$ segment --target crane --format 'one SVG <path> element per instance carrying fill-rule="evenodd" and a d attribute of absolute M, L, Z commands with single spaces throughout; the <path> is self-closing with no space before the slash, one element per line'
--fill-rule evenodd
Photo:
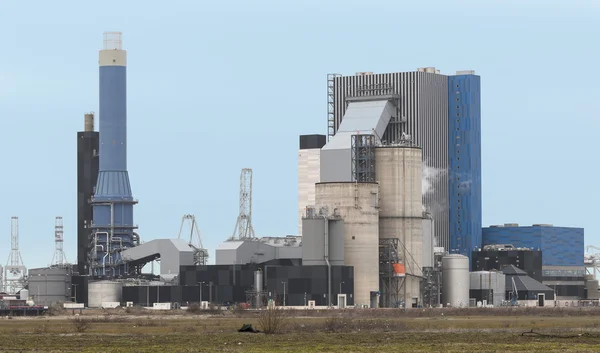
<path fill-rule="evenodd" d="M 255 237 L 255 235 L 252 223 L 252 169 L 248 168 L 245 168 L 241 170 L 240 181 L 239 213 L 233 233 L 230 239 L 235 240 L 253 238 Z"/>
<path fill-rule="evenodd" d="M 597 274 L 600 267 L 600 248 L 592 245 L 585 246 L 584 263 L 586 270 L 586 274 L 590 274 L 593 275 L 595 280 L 597 279 Z"/>
<path fill-rule="evenodd" d="M 178 239 L 182 239 L 182 234 L 184 227 L 186 221 L 190 222 L 190 231 L 189 235 L 188 244 L 194 251 L 194 261 L 196 265 L 206 265 L 209 255 L 207 250 L 203 246 L 200 232 L 194 214 L 185 214 L 182 218 Z"/>

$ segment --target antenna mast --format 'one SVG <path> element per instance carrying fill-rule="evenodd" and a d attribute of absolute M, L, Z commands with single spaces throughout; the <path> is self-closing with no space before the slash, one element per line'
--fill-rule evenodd
<path fill-rule="evenodd" d="M 63 221 L 62 217 L 56 217 L 55 222 L 55 250 L 52 261 L 52 266 L 57 266 L 61 267 L 66 265 L 67 261 L 66 256 L 63 250 Z"/>
<path fill-rule="evenodd" d="M 182 234 L 185 222 L 187 221 L 191 222 L 189 236 L 188 245 L 194 249 L 194 259 L 195 265 L 206 265 L 209 255 L 207 250 L 203 246 L 200 232 L 194 214 L 185 214 L 182 218 L 178 239 L 182 239 Z"/>
<path fill-rule="evenodd" d="M 11 217 L 11 250 L 8 259 L 7 264 L 4 269 L 5 292 L 13 294 L 24 285 L 24 281 L 27 274 L 27 269 L 24 265 L 22 259 L 19 249 L 18 217 Z"/>
<path fill-rule="evenodd" d="M 252 223 L 252 169 L 248 168 L 244 168 L 241 172 L 240 179 L 239 213 L 231 240 L 240 239 L 255 238 L 255 235 Z"/>

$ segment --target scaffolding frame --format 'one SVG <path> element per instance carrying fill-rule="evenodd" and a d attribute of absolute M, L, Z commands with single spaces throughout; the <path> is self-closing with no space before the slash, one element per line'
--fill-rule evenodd
<path fill-rule="evenodd" d="M 268 292 L 264 291 L 247 290 L 246 292 L 245 290 L 246 298 L 246 303 L 249 303 L 251 309 L 260 309 L 267 306 L 267 293 Z"/>
<path fill-rule="evenodd" d="M 352 173 L 353 181 L 356 182 L 376 182 L 376 168 L 375 164 L 376 159 L 375 154 L 376 140 L 374 135 L 370 134 L 357 134 L 351 136 Z"/>
<path fill-rule="evenodd" d="M 379 271 L 381 294 L 381 306 L 389 308 L 392 307 L 396 308 L 401 306 L 400 299 L 400 292 L 404 285 L 405 279 L 407 277 L 400 277 L 395 274 L 393 264 L 401 262 L 399 254 L 400 244 L 400 240 L 397 238 L 381 238 L 379 241 Z"/>
<path fill-rule="evenodd" d="M 341 77 L 341 74 L 332 73 L 327 75 L 327 114 L 328 126 L 327 128 L 328 134 L 327 133 L 328 142 L 331 137 L 335 135 L 336 131 L 335 112 L 335 79 Z"/>

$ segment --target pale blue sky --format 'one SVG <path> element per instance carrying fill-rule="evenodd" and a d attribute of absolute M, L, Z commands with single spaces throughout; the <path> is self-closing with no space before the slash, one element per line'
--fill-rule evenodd
<path fill-rule="evenodd" d="M 83 112 L 98 111 L 98 55 L 104 31 L 122 31 L 128 55 L 128 165 L 134 196 L 140 200 L 134 211 L 142 238 L 177 237 L 182 214 L 194 212 L 213 260 L 215 247 L 232 234 L 238 211 L 238 188 L 240 168 L 249 167 L 254 169 L 254 225 L 258 236 L 280 236 L 297 232 L 297 151 L 299 134 L 326 133 L 326 73 L 353 74 L 358 71 L 391 72 L 434 66 L 448 74 L 457 70 L 474 69 L 482 78 L 483 225 L 511 222 L 524 224 L 545 223 L 586 228 L 586 244 L 600 244 L 597 221 L 599 128 L 598 110 L 600 46 L 600 5 L 595 1 L 278 1 L 0 1 L 0 101 L 2 184 L 0 211 L 0 263 L 4 266 L 10 249 L 10 216 L 20 216 L 21 254 L 29 268 L 48 265 L 52 258 L 54 216 L 63 216 L 65 221 L 65 247 L 69 261 L 76 259 L 76 132 L 83 128 Z"/>

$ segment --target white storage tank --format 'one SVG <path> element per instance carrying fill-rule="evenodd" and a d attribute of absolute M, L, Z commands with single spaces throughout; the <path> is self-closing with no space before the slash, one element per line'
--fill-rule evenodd
<path fill-rule="evenodd" d="M 111 281 L 98 281 L 96 282 L 90 282 L 88 286 L 88 307 L 93 308 L 98 308 L 102 307 L 102 304 L 106 302 L 121 302 L 122 296 L 122 289 L 123 285 L 121 282 Z"/>
<path fill-rule="evenodd" d="M 422 301 L 420 279 L 422 275 L 423 259 L 423 218 L 422 177 L 422 149 L 415 146 L 399 146 L 377 147 L 375 151 L 376 162 L 375 163 L 377 179 L 380 185 L 379 237 L 383 239 L 395 238 L 399 239 L 400 245 L 399 251 L 400 260 L 404 265 L 407 276 L 399 294 L 408 304 Z"/>
<path fill-rule="evenodd" d="M 316 209 L 327 207 L 330 216 L 338 215 L 343 219 L 344 239 L 344 265 L 354 267 L 354 306 L 370 305 L 370 292 L 379 290 L 379 214 L 378 210 L 379 188 L 377 183 L 334 182 L 330 183 L 316 183 Z"/>
<path fill-rule="evenodd" d="M 443 257 L 442 260 L 442 302 L 444 306 L 457 307 L 469 307 L 469 288 L 470 284 L 469 271 L 469 259 L 465 256 L 457 254 L 451 254 Z"/>

